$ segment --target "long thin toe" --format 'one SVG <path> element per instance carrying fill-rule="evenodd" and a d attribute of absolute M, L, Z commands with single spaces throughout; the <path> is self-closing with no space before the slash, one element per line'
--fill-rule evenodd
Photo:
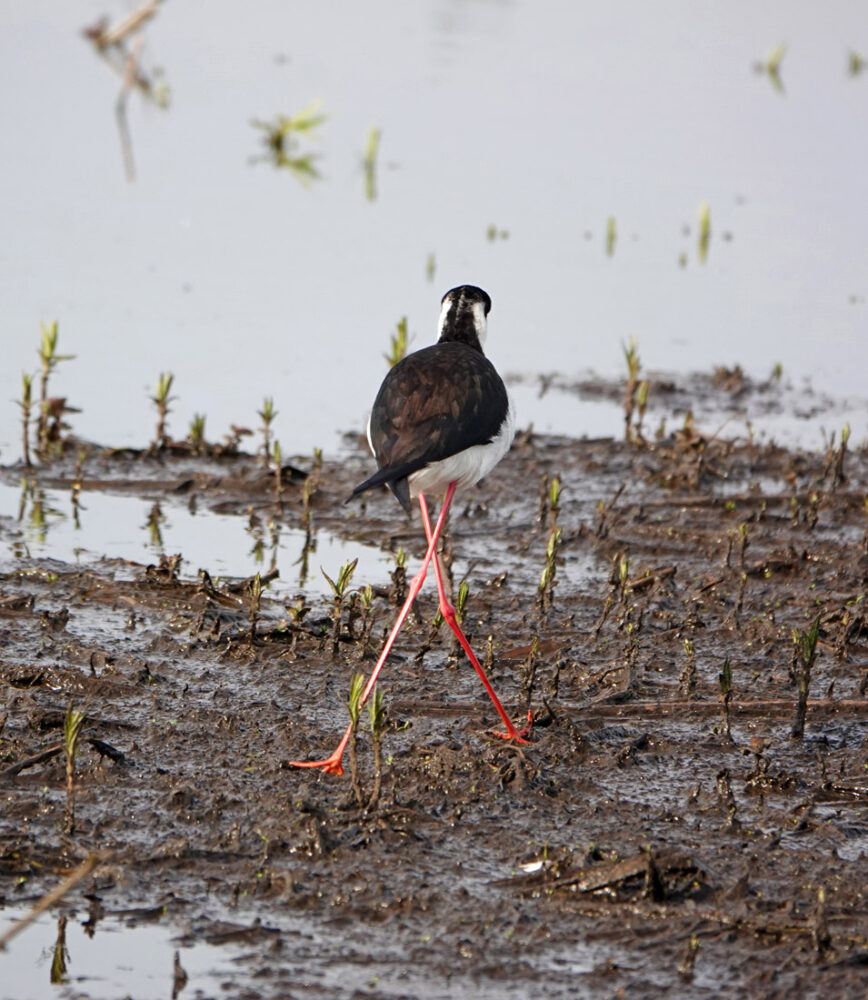
<path fill-rule="evenodd" d="M 291 766 L 302 768 L 319 768 L 325 773 L 340 775 L 344 774 L 340 758 L 331 757 L 326 759 L 317 761 L 290 761 Z"/>

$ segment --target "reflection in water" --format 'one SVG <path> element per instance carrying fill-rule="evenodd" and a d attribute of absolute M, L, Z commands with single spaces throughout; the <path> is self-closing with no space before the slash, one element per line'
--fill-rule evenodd
<path fill-rule="evenodd" d="M 54 947 L 49 981 L 53 984 L 62 984 L 68 980 L 67 972 L 69 957 L 66 941 L 67 916 L 61 915 L 58 920 L 57 935 Z"/>
<path fill-rule="evenodd" d="M 265 155 L 252 158 L 251 162 L 269 162 L 276 168 L 285 168 L 306 187 L 322 177 L 316 165 L 321 155 L 300 149 L 302 139 L 314 138 L 316 130 L 328 117 L 317 112 L 321 101 L 314 101 L 295 116 L 278 115 L 270 122 L 255 119 L 250 123 L 263 132 L 263 143 L 266 149 Z"/>
<path fill-rule="evenodd" d="M 162 530 L 162 526 L 167 520 L 158 501 L 153 505 L 149 513 L 148 518 L 144 527 L 148 530 L 149 536 L 149 543 L 151 547 L 157 555 L 164 555 L 164 544 Z"/>
<path fill-rule="evenodd" d="M 365 192 L 367 201 L 375 201 L 377 196 L 376 179 L 377 160 L 381 133 L 378 128 L 373 127 L 369 131 L 366 152 L 363 163 L 365 178 Z"/>
<path fill-rule="evenodd" d="M 786 52 L 787 48 L 786 43 L 780 43 L 774 48 L 765 61 L 757 62 L 754 65 L 754 70 L 758 73 L 767 76 L 773 87 L 781 95 L 785 94 L 783 83 L 780 74 L 780 68 L 782 60 Z"/>
<path fill-rule="evenodd" d="M 9 487 L 0 481 L 0 512 L 7 511 L 16 519 L 19 530 L 9 535 L 8 550 L 16 560 L 50 557 L 66 561 L 97 556 L 128 561 L 155 563 L 150 572 L 166 578 L 176 578 L 182 561 L 191 574 L 203 566 L 219 577 L 246 578 L 259 571 L 264 581 L 282 576 L 278 567 L 299 566 L 299 585 L 324 594 L 330 589 L 318 575 L 310 577 L 311 557 L 319 551 L 325 562 L 334 566 L 360 556 L 360 568 L 375 585 L 388 579 L 387 556 L 376 547 L 355 542 L 344 542 L 315 528 L 311 502 L 317 483 L 317 471 L 305 481 L 306 502 L 301 527 L 289 527 L 279 504 L 274 503 L 245 517 L 196 510 L 195 495 L 183 507 L 89 490 L 83 505 L 80 498 L 86 483 L 66 491 L 42 488 L 34 479 L 22 479 L 20 487 Z"/>
<path fill-rule="evenodd" d="M 139 29 L 157 13 L 157 9 L 162 0 L 147 0 L 116 25 L 109 26 L 106 17 L 84 29 L 82 34 L 94 44 L 97 53 L 121 76 L 121 87 L 117 100 L 115 110 L 127 180 L 131 182 L 135 179 L 135 167 L 126 110 L 128 96 L 134 88 L 159 108 L 168 109 L 170 96 L 169 89 L 161 70 L 155 69 L 149 74 L 142 66 L 141 56 L 144 43 L 144 36 Z"/>

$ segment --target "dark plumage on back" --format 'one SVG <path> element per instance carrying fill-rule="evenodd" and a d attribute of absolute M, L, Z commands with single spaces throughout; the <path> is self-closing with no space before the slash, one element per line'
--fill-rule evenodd
<path fill-rule="evenodd" d="M 434 462 L 454 455 L 471 446 L 490 443 L 499 431 L 508 407 L 508 397 L 503 383 L 491 362 L 482 355 L 481 348 L 454 341 L 442 342 L 413 353 L 394 366 L 380 388 L 372 411 L 369 433 L 379 471 L 354 489 L 353 496 L 386 482 L 407 512 L 411 509 L 408 476 Z"/>

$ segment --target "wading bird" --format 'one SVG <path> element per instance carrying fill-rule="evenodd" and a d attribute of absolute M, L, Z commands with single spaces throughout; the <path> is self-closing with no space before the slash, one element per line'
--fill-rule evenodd
<path fill-rule="evenodd" d="M 410 584 L 406 600 L 362 693 L 360 707 L 370 697 L 380 672 L 433 561 L 441 613 L 462 646 L 505 725 L 507 732 L 495 734 L 519 743 L 524 742 L 527 730 L 518 731 L 510 720 L 461 629 L 444 588 L 436 547 L 455 492 L 473 485 L 490 472 L 509 450 L 515 431 L 514 412 L 503 381 L 482 350 L 491 303 L 486 291 L 468 284 L 448 291 L 442 299 L 437 343 L 407 356 L 392 368 L 379 389 L 368 424 L 368 440 L 379 470 L 353 490 L 351 498 L 385 483 L 409 514 L 413 497 L 418 499 L 428 545 L 420 570 Z M 341 758 L 353 731 L 351 723 L 334 752 L 324 760 L 293 762 L 294 766 L 316 768 L 341 775 Z M 432 532 L 425 494 L 446 491 L 437 521 Z"/>

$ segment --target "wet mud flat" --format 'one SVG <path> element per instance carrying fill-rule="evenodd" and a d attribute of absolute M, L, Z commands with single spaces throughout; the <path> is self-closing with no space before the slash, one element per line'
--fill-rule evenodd
<path fill-rule="evenodd" d="M 400 568 L 361 597 L 366 580 L 354 579 L 340 610 L 320 595 L 277 601 L 248 581 L 216 580 L 168 557 L 151 566 L 107 560 L 81 566 L 9 556 L 0 569 L 0 901 L 5 909 L 33 903 L 95 851 L 101 863 L 60 905 L 95 928 L 107 916 L 174 926 L 180 939 L 231 944 L 238 974 L 220 995 L 236 997 L 710 997 L 864 997 L 868 983 L 868 453 L 839 444 L 811 454 L 751 440 L 716 438 L 690 424 L 662 440 L 575 440 L 524 433 L 491 478 L 454 506 L 448 545 L 454 588 L 468 578 L 464 627 L 514 720 L 534 717 L 530 744 L 515 746 L 488 733 L 498 720 L 474 672 L 435 620 L 436 594 L 430 580 L 381 677 L 387 724 L 376 741 L 363 712 L 352 769 L 340 777 L 292 768 L 290 761 L 327 755 L 345 729 L 351 675 L 371 668 L 405 583 Z M 348 507 L 342 501 L 371 466 L 358 441 L 339 460 L 295 461 L 279 485 L 250 455 L 193 455 L 179 447 L 155 456 L 92 449 L 77 470 L 71 453 L 33 475 L 46 486 L 117 491 L 334 533 L 347 541 L 409 552 L 409 575 L 422 555 L 421 530 L 384 491 Z M 74 832 L 69 832 L 62 725 L 70 703 L 87 710 L 77 761 Z M 21 528 L 0 520 L 6 552 Z M 798 736 L 798 694 L 807 686 L 803 732 Z M 816 640 L 809 679 L 804 671 L 812 625 Z"/>

